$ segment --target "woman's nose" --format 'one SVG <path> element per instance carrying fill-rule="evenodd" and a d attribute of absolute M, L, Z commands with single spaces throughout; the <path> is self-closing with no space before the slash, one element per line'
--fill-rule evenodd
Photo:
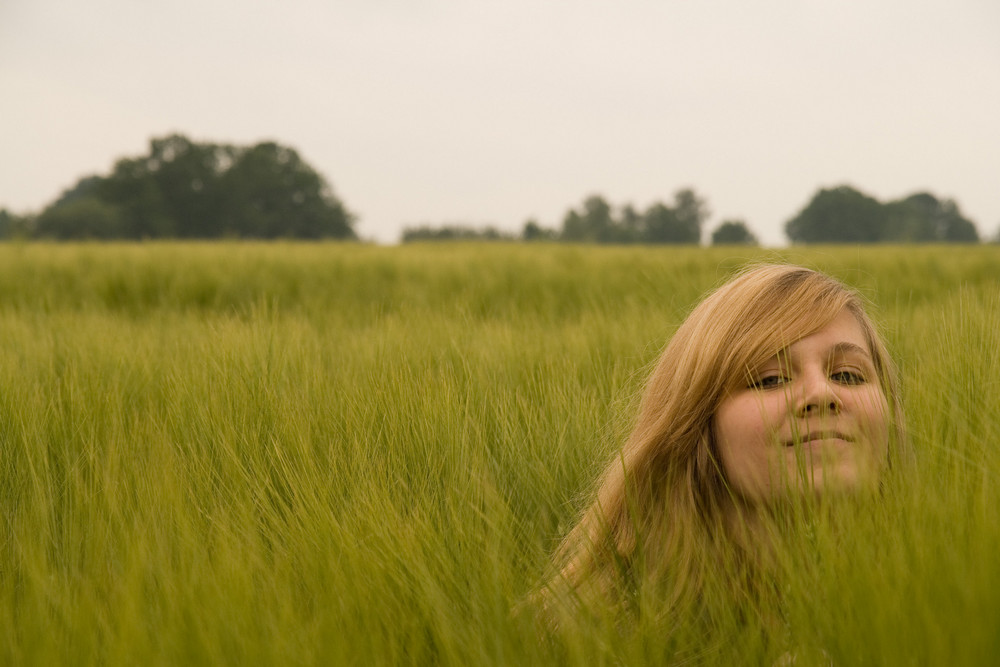
<path fill-rule="evenodd" d="M 804 374 L 800 379 L 801 385 L 795 408 L 798 417 L 814 416 L 824 414 L 838 414 L 843 406 L 834 385 L 826 373 L 819 373 L 814 372 Z"/>

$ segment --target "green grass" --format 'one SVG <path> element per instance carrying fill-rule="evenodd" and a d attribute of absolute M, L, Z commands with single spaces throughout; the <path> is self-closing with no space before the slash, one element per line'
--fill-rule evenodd
<path fill-rule="evenodd" d="M 783 650 L 798 651 L 800 664 L 824 664 L 819 649 L 839 664 L 986 664 L 1000 653 L 1000 333 L 1000 251 L 996 247 L 830 248 L 789 250 L 604 248 L 520 245 L 363 246 L 359 245 L 233 244 L 0 245 L 0 664 L 667 664 L 685 659 L 710 664 L 770 664 Z M 758 259 L 796 261 L 834 274 L 868 295 L 903 372 L 906 411 L 917 456 L 915 466 L 898 470 L 883 501 L 839 527 L 808 525 L 790 547 L 781 630 L 723 619 L 708 636 L 684 619 L 643 621 L 625 630 L 604 618 L 551 638 L 513 610 L 539 580 L 552 548 L 572 523 L 596 477 L 625 436 L 645 373 L 687 311 L 736 267 Z"/>

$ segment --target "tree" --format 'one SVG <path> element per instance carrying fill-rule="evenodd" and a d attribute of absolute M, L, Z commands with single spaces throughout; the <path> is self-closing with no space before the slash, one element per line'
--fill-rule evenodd
<path fill-rule="evenodd" d="M 532 241 L 549 240 L 555 237 L 555 231 L 541 227 L 535 219 L 530 219 L 525 222 L 521 235 L 521 239 L 525 241 Z"/>
<path fill-rule="evenodd" d="M 177 236 L 177 222 L 168 214 L 164 194 L 156 176 L 160 164 L 153 158 L 123 159 L 117 161 L 111 174 L 99 183 L 95 193 L 102 200 L 118 208 L 122 222 L 123 238 L 133 239 L 171 237 Z M 57 203 L 53 208 L 59 208 Z"/>
<path fill-rule="evenodd" d="M 711 241 L 713 245 L 745 245 L 754 246 L 758 245 L 758 241 L 754 234 L 748 228 L 743 220 L 725 220 L 721 224 L 712 234 Z"/>
<path fill-rule="evenodd" d="M 886 222 L 881 240 L 889 242 L 910 243 L 931 242 L 936 236 L 934 219 L 925 216 L 919 208 L 911 205 L 904 201 L 894 201 L 886 205 Z"/>
<path fill-rule="evenodd" d="M 43 212 L 39 219 L 40 231 L 58 238 L 217 238 L 223 236 L 254 238 L 354 238 L 352 215 L 334 195 L 327 182 L 292 149 L 270 141 L 247 147 L 194 142 L 180 134 L 151 139 L 149 155 L 119 160 L 107 177 L 90 176 L 80 181 Z"/>
<path fill-rule="evenodd" d="M 674 205 L 670 207 L 661 202 L 654 203 L 643 213 L 642 231 L 641 240 L 646 243 L 663 244 L 700 244 L 702 225 L 709 213 L 706 202 L 689 189 L 681 189 L 674 194 Z"/>
<path fill-rule="evenodd" d="M 31 230 L 33 226 L 34 220 L 31 216 L 25 215 L 18 215 L 4 208 L 0 208 L 0 239 L 22 238 L 29 236 Z"/>
<path fill-rule="evenodd" d="M 687 242 L 696 244 L 700 243 L 702 226 L 710 214 L 706 200 L 699 198 L 692 189 L 685 188 L 677 191 L 674 196 L 674 209 L 679 223 L 686 233 Z"/>
<path fill-rule="evenodd" d="M 632 204 L 626 204 L 621 211 L 621 218 L 620 223 L 623 230 L 623 234 L 634 242 L 640 241 L 642 236 L 644 223 L 643 215 L 634 208 Z"/>
<path fill-rule="evenodd" d="M 583 211 L 569 210 L 564 218 L 561 237 L 563 241 L 578 242 L 593 242 L 602 243 L 623 242 L 622 234 L 612 215 L 610 204 L 602 197 L 598 195 L 592 195 L 583 200 Z"/>
<path fill-rule="evenodd" d="M 943 241 L 953 243 L 978 243 L 980 239 L 974 223 L 963 216 L 959 210 L 957 204 L 951 200 L 946 200 L 942 203 L 943 225 Z"/>
<path fill-rule="evenodd" d="M 113 173 L 97 187 L 98 196 L 122 209 L 123 236 L 130 238 L 160 237 L 211 238 L 219 235 L 219 218 L 223 212 L 219 182 L 222 173 L 228 163 L 225 157 L 234 151 L 234 147 L 195 143 L 180 134 L 151 139 L 149 155 L 133 158 L 123 158 L 116 163 Z"/>
<path fill-rule="evenodd" d="M 849 186 L 843 185 L 830 189 L 821 189 L 797 215 L 786 223 L 785 230 L 788 237 L 793 243 L 864 243 L 882 240 L 887 218 L 886 210 L 877 200 Z"/>
<path fill-rule="evenodd" d="M 97 175 L 90 175 L 81 178 L 74 186 L 64 191 L 56 201 L 51 205 L 55 207 L 69 204 L 86 197 L 97 196 L 99 187 L 104 179 Z"/>
<path fill-rule="evenodd" d="M 460 224 L 445 225 L 438 227 L 426 224 L 414 227 L 408 227 L 403 230 L 401 239 L 403 243 L 426 241 L 508 241 L 515 240 L 514 235 L 499 230 L 492 226 L 487 226 L 482 228 Z"/>
<path fill-rule="evenodd" d="M 647 243 L 660 244 L 672 244 L 688 242 L 686 230 L 682 226 L 674 210 L 661 202 L 655 202 L 643 213 L 643 227 L 642 240 Z"/>
<path fill-rule="evenodd" d="M 611 205 L 601 196 L 593 195 L 584 200 L 582 210 L 569 210 L 564 218 L 560 240 L 572 242 L 617 243 L 699 244 L 702 224 L 708 215 L 707 203 L 688 188 L 675 192 L 673 207 L 657 201 L 640 214 L 630 203 L 622 207 L 620 217 L 615 216 Z"/>
<path fill-rule="evenodd" d="M 249 235 L 261 238 L 275 238 L 283 236 L 316 239 L 326 237 L 353 238 L 352 217 L 336 198 L 323 178 L 303 161 L 295 150 L 267 141 L 239 153 L 233 165 L 223 176 L 226 214 L 224 218 L 230 227 L 237 228 L 242 225 Z"/>
<path fill-rule="evenodd" d="M 949 199 L 941 200 L 928 192 L 919 192 L 897 201 L 887 204 L 888 217 L 884 240 L 900 242 L 941 242 L 974 243 L 979 241 L 979 235 L 974 224 L 963 216 L 954 201 Z"/>
<path fill-rule="evenodd" d="M 48 208 L 39 215 L 35 223 L 34 233 L 37 237 L 68 240 L 73 239 L 85 239 L 104 240 L 123 237 L 122 221 L 119 209 L 93 196 L 72 199 L 69 203 Z"/>

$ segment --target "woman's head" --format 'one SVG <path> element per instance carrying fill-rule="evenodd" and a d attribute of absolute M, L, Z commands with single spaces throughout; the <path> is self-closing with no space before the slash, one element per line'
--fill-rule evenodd
<path fill-rule="evenodd" d="M 902 421 L 894 369 L 889 356 L 858 295 L 827 275 L 797 266 L 765 265 L 747 269 L 703 300 L 686 319 L 664 351 L 649 381 L 634 434 L 625 448 L 660 471 L 686 469 L 691 492 L 710 505 L 720 501 L 712 494 L 734 494 L 752 502 L 777 493 L 780 486 L 795 488 L 822 481 L 821 466 L 846 463 L 811 443 L 819 435 L 842 435 L 854 445 L 871 449 L 855 459 L 862 476 L 879 468 L 869 453 L 885 461 L 890 429 L 896 441 L 902 441 Z M 772 448 L 767 454 L 746 449 L 759 446 L 763 437 Z M 797 479 L 796 471 L 809 475 L 809 479 Z"/>
<path fill-rule="evenodd" d="M 890 417 L 885 393 L 880 384 L 874 358 L 859 320 L 846 306 L 834 319 L 815 332 L 795 340 L 762 363 L 748 368 L 743 382 L 726 393 L 713 418 L 712 439 L 728 488 L 747 503 L 763 503 L 778 497 L 809 492 L 820 495 L 867 486 L 874 487 L 887 461 Z"/>
<path fill-rule="evenodd" d="M 903 438 L 900 403 L 893 364 L 858 295 L 827 275 L 797 266 L 765 265 L 748 268 L 705 298 L 687 317 L 662 353 L 648 381 L 634 429 L 620 455 L 606 470 L 593 505 L 561 546 L 562 577 L 577 588 L 596 576 L 598 588 L 607 589 L 614 572 L 641 562 L 645 571 L 671 571 L 674 580 L 695 576 L 706 545 L 722 539 L 732 530 L 734 514 L 767 506 L 771 499 L 793 493 L 851 489 L 875 479 Z M 689 582 L 683 582 L 674 591 L 677 596 Z"/>

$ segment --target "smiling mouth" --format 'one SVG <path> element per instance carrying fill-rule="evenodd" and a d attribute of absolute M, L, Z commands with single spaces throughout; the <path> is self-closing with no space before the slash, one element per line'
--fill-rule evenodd
<path fill-rule="evenodd" d="M 849 442 L 852 442 L 852 439 L 846 435 L 838 431 L 815 431 L 807 434 L 800 438 L 796 438 L 785 442 L 785 447 L 791 447 L 798 443 L 804 445 L 815 441 L 830 440 L 837 439 Z"/>

